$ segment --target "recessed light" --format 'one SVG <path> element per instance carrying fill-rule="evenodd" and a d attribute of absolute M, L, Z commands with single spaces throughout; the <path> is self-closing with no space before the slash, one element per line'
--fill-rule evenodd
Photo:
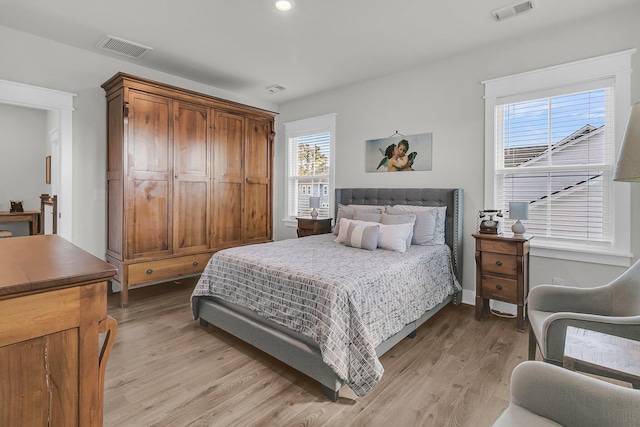
<path fill-rule="evenodd" d="M 291 10 L 294 6 L 294 0 L 275 0 L 274 3 L 275 8 L 279 10 L 279 11 L 286 12 Z"/>

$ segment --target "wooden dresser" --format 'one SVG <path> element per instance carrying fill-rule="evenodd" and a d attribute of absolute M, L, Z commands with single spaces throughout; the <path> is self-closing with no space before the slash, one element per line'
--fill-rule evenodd
<path fill-rule="evenodd" d="M 107 281 L 116 274 L 115 267 L 80 249 L 57 235 L 38 235 L 23 237 L 0 239 L 0 426 L 102 426 L 105 367 L 117 328 L 115 320 L 106 314 Z"/>

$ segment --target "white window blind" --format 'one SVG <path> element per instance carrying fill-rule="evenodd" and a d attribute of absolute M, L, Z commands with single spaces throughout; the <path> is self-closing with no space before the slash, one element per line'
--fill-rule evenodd
<path fill-rule="evenodd" d="M 555 92 L 566 92 L 552 97 L 537 98 L 541 93 L 530 94 L 532 99 L 509 103 L 497 100 L 495 110 L 496 130 L 495 192 L 498 209 L 508 210 L 508 203 L 512 201 L 529 202 L 529 219 L 525 222 L 528 232 L 547 239 L 608 242 L 613 240 L 612 205 L 614 151 L 613 82 L 611 78 L 588 84 L 596 88 L 581 92 L 573 92 L 579 85 L 565 87 Z M 506 220 L 505 225 L 509 226 L 513 221 Z"/>
<path fill-rule="evenodd" d="M 320 217 L 332 217 L 332 193 L 333 160 L 332 158 L 335 123 L 335 114 L 284 124 L 288 147 L 287 158 L 287 177 L 286 220 L 290 220 L 296 217 L 310 215 L 309 197 L 320 197 L 320 207 L 318 211 Z"/>

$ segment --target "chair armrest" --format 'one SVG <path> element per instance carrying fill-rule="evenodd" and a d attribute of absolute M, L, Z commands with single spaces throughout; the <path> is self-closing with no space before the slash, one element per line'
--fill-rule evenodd
<path fill-rule="evenodd" d="M 528 306 L 530 310 L 536 310 L 548 312 L 575 312 L 599 315 L 606 315 L 611 314 L 612 308 L 612 294 L 609 286 L 601 286 L 593 288 L 582 288 L 565 286 L 549 285 L 538 285 L 530 290 L 528 297 Z"/>
<path fill-rule="evenodd" d="M 519 406 L 531 412 L 566 426 L 603 426 L 607 425 L 626 426 L 640 426 L 640 391 L 620 386 L 561 368 L 553 365 L 535 361 L 521 362 L 514 370 L 511 379 L 511 404 Z"/>

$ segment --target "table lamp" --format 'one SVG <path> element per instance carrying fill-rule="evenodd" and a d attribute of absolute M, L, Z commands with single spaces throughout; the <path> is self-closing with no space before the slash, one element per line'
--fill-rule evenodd
<path fill-rule="evenodd" d="M 614 171 L 613 181 L 640 182 L 640 103 L 637 103 L 632 106 L 622 144 Z"/>
<path fill-rule="evenodd" d="M 514 219 L 518 220 L 512 225 L 512 230 L 515 235 L 523 235 L 526 231 L 526 227 L 519 220 L 525 220 L 529 218 L 529 202 L 509 202 L 509 219 Z"/>
<path fill-rule="evenodd" d="M 318 217 L 318 213 L 317 208 L 321 207 L 320 206 L 320 197 L 315 197 L 311 196 L 313 197 L 309 197 L 309 206 L 311 209 L 310 216 L 315 219 Z"/>

